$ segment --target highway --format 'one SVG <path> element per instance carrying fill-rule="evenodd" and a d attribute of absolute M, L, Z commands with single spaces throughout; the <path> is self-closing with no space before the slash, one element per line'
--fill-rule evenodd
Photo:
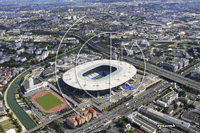
<path fill-rule="evenodd" d="M 159 69 L 158 67 L 146 62 L 146 68 L 148 71 L 153 73 L 171 80 L 181 84 L 183 84 L 200 90 L 200 84 L 197 82 L 190 79 L 186 78 L 181 75 L 174 73 L 164 69 Z M 87 133 L 88 132 L 91 132 L 89 131 L 94 129 L 89 129 L 89 127 L 93 126 L 95 128 L 102 126 L 103 123 L 104 125 L 104 120 L 107 119 L 111 120 L 117 117 L 122 113 L 127 111 L 128 109 L 123 106 L 127 103 L 129 102 L 127 102 L 119 106 L 112 110 L 113 111 L 103 113 L 103 115 L 87 124 L 81 127 L 68 132 L 79 132 L 84 130 L 82 129 L 88 129 Z M 136 98 L 131 99 L 133 100 L 129 100 L 130 106 L 129 108 L 132 108 L 136 106 L 140 105 L 146 101 L 147 100 L 155 98 L 157 92 L 151 89 L 149 89 L 147 90 L 138 97 L 143 97 L 138 99 Z M 67 35 L 73 36 L 81 40 L 93 48 L 101 52 L 109 55 L 109 50 L 107 49 L 105 49 L 93 43 L 91 40 L 87 42 L 88 39 L 84 37 L 79 36 L 77 35 L 69 34 Z M 136 60 L 132 58 L 128 57 L 123 57 L 123 59 L 133 64 L 138 67 L 143 68 L 144 66 L 144 62 L 139 60 Z M 45 32 L 45 31 L 42 33 L 47 34 L 45 33 L 52 34 L 57 34 L 64 35 L 64 32 L 50 32 L 52 31 Z"/>
<path fill-rule="evenodd" d="M 173 72 L 167 71 L 169 70 L 162 69 L 158 67 L 147 62 L 146 63 L 146 70 L 147 70 L 153 73 L 166 78 L 181 84 L 189 86 L 196 89 L 200 90 L 200 83 L 185 77 L 181 75 L 177 74 Z M 125 60 L 133 64 L 138 67 L 143 68 L 144 68 L 144 62 L 139 60 L 134 59 L 130 57 L 125 56 L 124 58 L 123 56 L 123 60 Z M 105 53 L 109 55 L 109 50 L 107 49 L 102 48 L 102 47 L 95 44 L 94 44 L 91 40 L 86 43 L 91 46 L 93 48 L 101 52 Z M 87 41 L 87 39 L 83 37 L 77 36 L 79 35 L 73 35 L 76 37 L 80 39 L 85 42 Z"/>
<path fill-rule="evenodd" d="M 149 101 L 151 101 L 156 98 L 158 94 L 158 91 L 161 87 L 163 91 L 164 89 L 169 87 L 170 85 L 170 83 L 163 84 L 165 83 L 163 82 L 162 82 L 157 85 L 152 87 L 144 92 L 138 95 L 132 99 L 131 99 L 123 104 L 115 108 L 108 112 L 104 112 L 101 116 L 90 122 L 86 124 L 79 128 L 77 128 L 73 130 L 67 130 L 67 132 L 71 133 L 78 132 L 76 133 L 81 132 L 85 129 L 86 132 L 91 132 L 96 129 L 104 125 L 108 120 L 112 120 L 121 116 L 121 114 L 133 108 L 135 108 Z M 129 106 L 125 106 L 126 103 L 129 103 Z"/>

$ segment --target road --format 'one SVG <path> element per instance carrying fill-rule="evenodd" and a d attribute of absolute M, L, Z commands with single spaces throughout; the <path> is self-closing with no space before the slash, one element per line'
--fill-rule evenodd
<path fill-rule="evenodd" d="M 138 96 L 141 98 L 133 98 L 130 102 L 130 100 L 127 102 L 117 107 L 109 112 L 107 112 L 103 113 L 103 115 L 87 124 L 81 127 L 68 132 L 79 132 L 84 130 L 82 129 L 87 129 L 88 131 L 86 132 L 90 132 L 90 130 L 92 131 L 93 129 L 89 129 L 89 127 L 93 127 L 94 128 L 102 126 L 103 123 L 104 125 L 104 120 L 106 119 L 111 120 L 117 117 L 122 113 L 127 111 L 128 109 L 124 107 L 125 104 L 129 102 L 130 105 L 129 108 L 134 108 L 132 107 L 138 106 L 144 103 L 145 102 L 153 100 L 157 95 L 159 93 L 155 90 L 149 89 L 140 95 Z M 181 84 L 183 84 L 200 90 L 200 83 L 197 82 L 190 79 L 186 78 L 181 75 L 174 73 L 164 69 L 159 69 L 158 67 L 146 62 L 146 69 L 151 72 L 158 75 L 166 78 Z M 68 34 L 75 37 L 84 42 L 85 42 L 94 49 L 95 49 L 101 52 L 109 55 L 109 50 L 107 49 L 105 49 L 93 43 L 91 40 L 87 42 L 87 38 L 76 35 L 70 34 Z M 123 57 L 123 60 L 125 60 L 133 64 L 138 67 L 143 68 L 144 66 L 144 62 L 139 60 L 134 59 L 130 57 Z M 51 31 L 46 32 L 44 31 L 43 33 L 57 34 L 64 35 L 64 32 L 49 32 Z M 168 84 L 167 88 L 170 84 Z"/>
<path fill-rule="evenodd" d="M 160 69 L 160 68 L 147 62 L 146 63 L 146 70 L 147 70 L 153 73 L 166 78 L 170 80 L 174 81 L 181 84 L 189 86 L 196 89 L 200 90 L 200 83 L 193 80 L 187 78 L 183 76 L 169 71 L 164 69 Z M 80 40 L 81 40 L 93 48 L 101 52 L 105 53 L 109 55 L 110 51 L 109 49 L 106 49 L 98 45 L 97 45 L 92 41 L 87 41 L 88 39 L 84 37 L 77 35 L 73 35 L 72 33 L 68 33 L 67 35 L 76 37 L 77 38 Z M 138 67 L 144 67 L 144 62 L 139 60 L 134 59 L 130 57 L 123 57 L 123 59 L 133 64 Z M 46 31 L 40 31 L 40 33 L 47 34 L 57 34 L 64 35 L 64 32 L 54 31 L 56 32 Z"/>
<path fill-rule="evenodd" d="M 164 86 L 162 81 L 159 85 L 154 86 L 150 88 L 144 92 L 138 95 L 132 99 L 117 107 L 108 112 L 105 112 L 100 116 L 94 120 L 86 124 L 81 127 L 70 131 L 71 130 L 66 131 L 69 133 L 72 133 L 77 132 L 75 133 L 82 132 L 84 128 L 86 132 L 93 132 L 93 130 L 95 130 L 100 127 L 104 124 L 106 120 L 112 120 L 116 118 L 120 117 L 120 115 L 128 110 L 133 109 L 131 108 L 136 108 L 136 107 L 141 105 L 147 102 L 151 101 L 156 98 L 158 94 L 158 90 L 161 88 L 163 88 L 163 91 L 166 87 L 167 89 L 170 85 L 170 83 L 166 83 Z M 126 103 L 129 103 L 129 106 L 125 106 Z M 129 113 L 125 114 L 128 115 L 128 114 Z"/>
<path fill-rule="evenodd" d="M 146 70 L 147 70 L 155 74 L 166 78 L 181 84 L 189 86 L 196 89 L 200 90 L 200 83 L 193 80 L 187 78 L 181 75 L 169 71 L 164 69 L 160 69 L 160 68 L 147 62 L 146 63 Z M 133 64 L 138 67 L 143 68 L 144 68 L 144 62 L 139 60 L 134 59 L 130 57 L 125 56 L 124 58 L 123 56 L 123 59 Z M 95 44 L 91 41 L 91 40 L 86 43 L 91 46 L 93 48 L 97 50 L 107 54 L 108 54 L 108 56 L 110 51 L 107 49 L 102 48 L 102 47 Z M 78 36 L 79 35 L 74 35 L 80 39 L 82 39 L 82 41 L 86 42 L 87 40 L 86 38 Z"/>

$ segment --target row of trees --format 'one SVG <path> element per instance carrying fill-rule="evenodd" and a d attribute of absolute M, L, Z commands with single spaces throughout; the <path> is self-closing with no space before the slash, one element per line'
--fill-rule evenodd
<path fill-rule="evenodd" d="M 131 99 L 133 97 L 129 95 L 128 96 L 121 99 L 119 101 L 112 104 L 108 106 L 105 110 L 109 111 L 118 106 Z"/>
<path fill-rule="evenodd" d="M 181 88 L 186 91 L 197 95 L 200 94 L 200 91 L 191 87 L 185 85 L 181 85 Z"/>
<path fill-rule="evenodd" d="M 62 114 L 66 112 L 71 110 L 71 108 L 64 108 L 66 109 L 62 109 L 59 113 L 60 114 Z"/>
<path fill-rule="evenodd" d="M 165 95 L 171 91 L 168 87 L 164 92 L 165 93 L 163 93 L 159 96 L 156 97 L 155 100 L 156 101 L 161 98 Z"/>
<path fill-rule="evenodd" d="M 18 86 L 17 90 L 19 94 L 19 98 L 23 100 L 23 102 L 27 105 L 29 109 L 32 109 L 32 104 L 25 98 L 21 92 L 19 87 Z"/>
<path fill-rule="evenodd" d="M 184 109 L 188 110 L 190 108 L 194 109 L 195 107 L 196 106 L 192 104 L 188 104 L 186 100 L 184 102 Z"/>
<path fill-rule="evenodd" d="M 14 125 L 15 125 L 18 130 L 18 132 L 21 132 L 22 130 L 22 128 L 17 119 L 15 119 L 12 112 L 10 113 L 9 114 L 9 109 L 5 110 L 8 112 L 8 116 L 12 121 Z"/>

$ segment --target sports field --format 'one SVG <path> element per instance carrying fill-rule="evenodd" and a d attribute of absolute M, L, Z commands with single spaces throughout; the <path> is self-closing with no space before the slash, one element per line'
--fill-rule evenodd
<path fill-rule="evenodd" d="M 94 79 L 96 80 L 100 79 L 104 77 L 102 74 L 101 76 L 100 76 Z"/>
<path fill-rule="evenodd" d="M 34 99 L 40 106 L 42 106 L 43 109 L 47 111 L 48 110 L 61 104 L 63 104 L 63 102 L 58 98 L 51 93 L 49 93 L 47 94 L 42 96 Z"/>

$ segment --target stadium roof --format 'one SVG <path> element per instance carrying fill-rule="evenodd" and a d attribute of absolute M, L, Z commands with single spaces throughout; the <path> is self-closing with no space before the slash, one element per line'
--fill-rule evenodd
<path fill-rule="evenodd" d="M 136 69 L 134 66 L 128 63 L 123 61 L 113 60 L 95 60 L 97 61 L 93 61 L 85 63 L 75 67 L 64 73 L 62 78 L 65 83 L 75 88 L 77 88 L 83 90 L 94 91 L 107 90 L 107 89 L 116 87 L 123 84 L 124 83 L 129 80 L 135 75 L 137 70 Z M 97 80 L 94 80 L 83 76 L 83 74 L 98 67 L 105 65 L 110 66 L 117 68 L 116 71 L 113 72 L 104 77 Z"/>

